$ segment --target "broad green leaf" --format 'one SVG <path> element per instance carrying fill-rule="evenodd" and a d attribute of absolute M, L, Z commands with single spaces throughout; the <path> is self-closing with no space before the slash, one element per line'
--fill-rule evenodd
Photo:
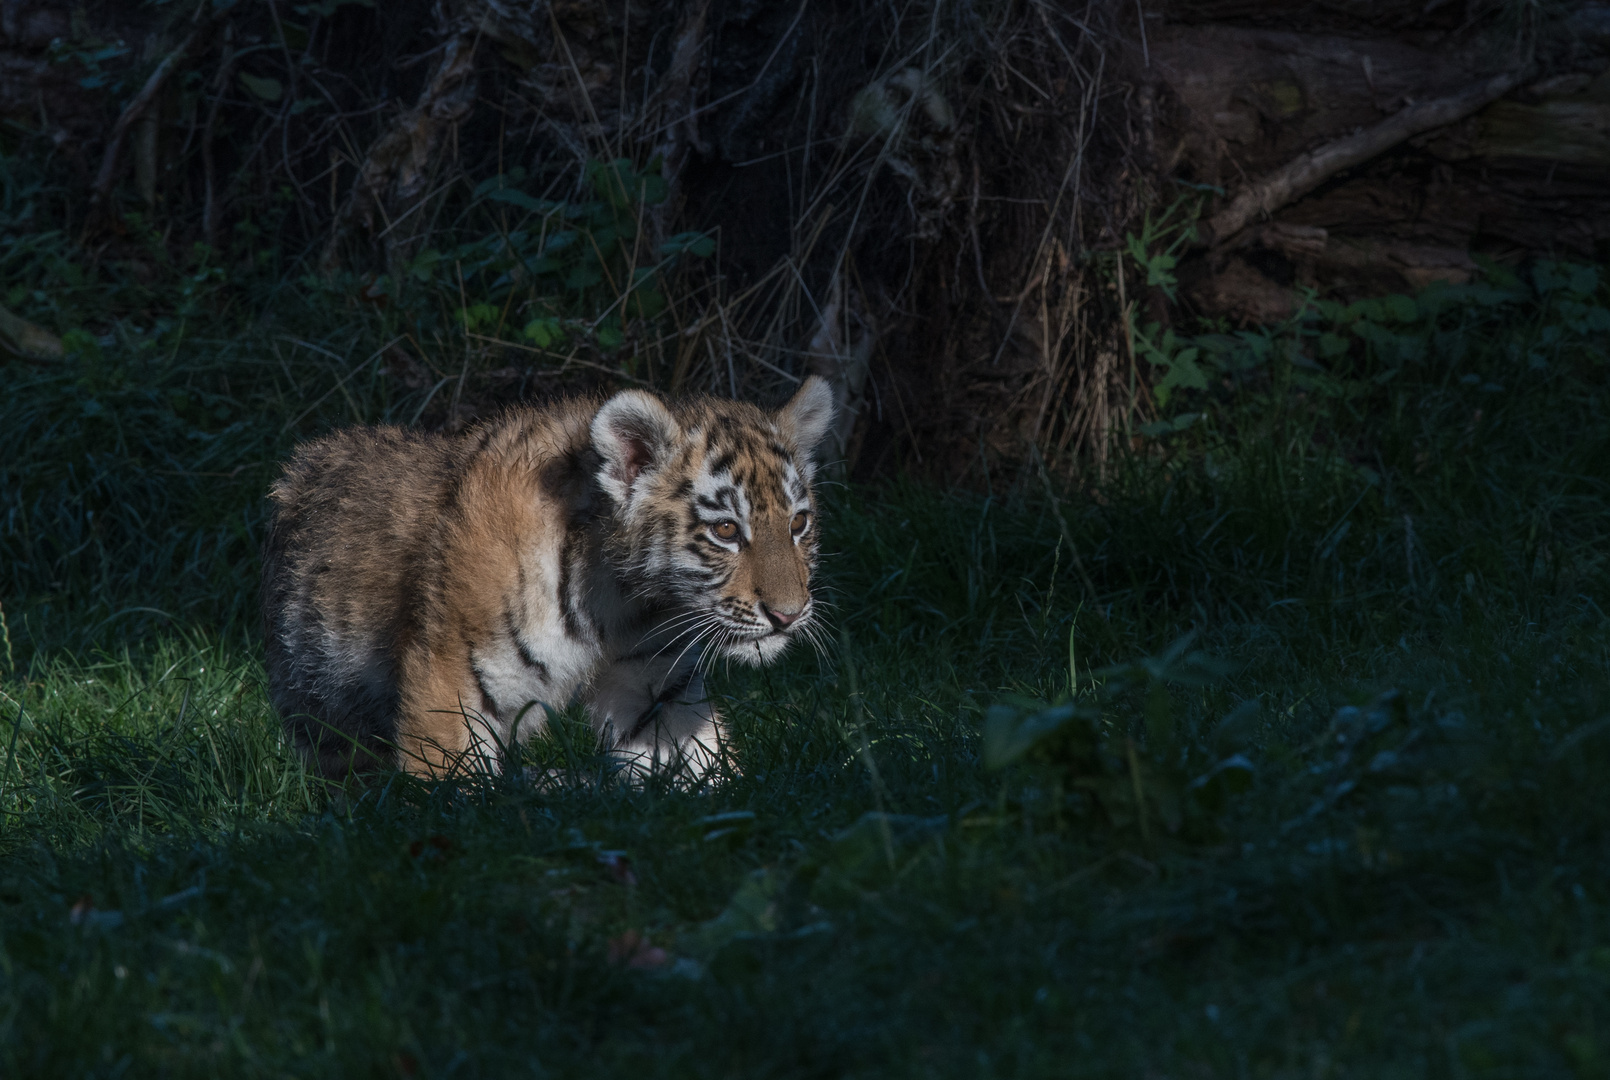
<path fill-rule="evenodd" d="M 522 332 L 523 336 L 530 340 L 540 348 L 547 348 L 557 341 L 563 340 L 567 335 L 561 322 L 554 317 L 533 319 L 527 323 Z"/>
<path fill-rule="evenodd" d="M 479 199 L 488 196 L 491 192 L 499 189 L 515 187 L 525 179 L 525 171 L 522 167 L 514 166 L 506 173 L 497 174 L 482 181 L 476 186 L 473 192 L 473 197 Z"/>
<path fill-rule="evenodd" d="M 1259 363 L 1267 362 L 1274 354 L 1274 343 L 1268 332 L 1262 331 L 1248 331 L 1244 330 L 1238 332 L 1236 336 Z"/>
<path fill-rule="evenodd" d="M 1208 772 L 1192 780 L 1187 789 L 1209 812 L 1215 813 L 1221 810 L 1229 799 L 1250 789 L 1255 777 L 1255 769 L 1250 760 L 1241 754 L 1236 754 L 1219 762 Z"/>
<path fill-rule="evenodd" d="M 573 290 L 581 291 L 599 284 L 603 279 L 602 272 L 595 262 L 589 261 L 575 266 L 565 277 L 565 286 Z"/>
<path fill-rule="evenodd" d="M 664 179 L 657 175 L 649 175 L 642 178 L 639 197 L 645 206 L 655 206 L 663 203 L 668 194 L 668 186 Z"/>
<path fill-rule="evenodd" d="M 1383 298 L 1382 303 L 1387 317 L 1395 321 L 1407 323 L 1416 320 L 1419 315 L 1419 310 L 1414 300 L 1409 297 L 1399 294 L 1394 294 Z"/>
<path fill-rule="evenodd" d="M 634 317 L 652 319 L 663 311 L 666 305 L 663 295 L 658 289 L 647 288 L 634 291 L 631 296 L 629 305 L 629 313 Z"/>
<path fill-rule="evenodd" d="M 1188 349 L 1183 351 L 1168 362 L 1168 372 L 1157 388 L 1159 403 L 1164 404 L 1169 393 L 1175 388 L 1206 389 L 1208 385 L 1206 374 L 1195 362 L 1196 349 Z"/>
<path fill-rule="evenodd" d="M 1580 296 L 1591 296 L 1598 288 L 1599 277 L 1597 268 L 1592 266 L 1579 266 L 1572 269 L 1569 285 L 1570 291 Z"/>
<path fill-rule="evenodd" d="M 505 187 L 493 188 L 485 194 L 487 198 L 521 208 L 537 214 L 549 214 L 555 210 L 555 203 L 536 199 L 517 189 Z"/>
<path fill-rule="evenodd" d="M 1344 316 L 1349 319 L 1366 320 L 1378 323 L 1385 320 L 1386 316 L 1384 306 L 1378 298 L 1368 298 L 1351 304 L 1344 312 Z"/>
<path fill-rule="evenodd" d="M 1566 273 L 1562 271 L 1560 264 L 1552 260 L 1538 260 L 1533 267 L 1533 282 L 1539 292 L 1545 294 L 1555 291 L 1568 284 L 1568 280 Z"/>
<path fill-rule="evenodd" d="M 293 10 L 300 14 L 311 14 L 328 19 L 340 8 L 344 6 L 357 6 L 373 9 L 375 0 L 316 0 L 310 3 L 294 5 Z"/>
<path fill-rule="evenodd" d="M 267 102 L 278 102 L 283 96 L 283 86 L 278 80 L 271 77 L 262 77 L 243 72 L 238 77 L 245 88 L 257 97 Z"/>
<path fill-rule="evenodd" d="M 684 232 L 668 238 L 661 245 L 661 256 L 669 257 L 685 253 L 701 258 L 709 257 L 715 251 L 715 240 L 707 234 L 695 232 Z"/>
<path fill-rule="evenodd" d="M 1037 744 L 1076 718 L 1090 720 L 1096 717 L 1095 712 L 1072 704 L 1064 704 L 1025 714 L 1024 710 L 1008 705 L 993 705 L 986 715 L 983 736 L 983 759 L 986 769 L 998 769 L 1019 759 Z"/>
<path fill-rule="evenodd" d="M 1260 698 L 1254 697 L 1242 701 L 1219 721 L 1212 730 L 1212 743 L 1223 752 L 1232 751 L 1252 744 L 1255 731 L 1263 712 Z M 1328 558 L 1330 553 L 1346 534 L 1348 522 L 1343 522 L 1343 527 L 1335 530 L 1322 558 Z"/>
<path fill-rule="evenodd" d="M 1148 280 L 1148 286 L 1167 286 L 1174 284 L 1175 278 L 1171 271 L 1177 264 L 1177 258 L 1166 254 L 1155 255 L 1147 264 Z"/>
<path fill-rule="evenodd" d="M 466 330 L 472 332 L 483 326 L 496 321 L 500 313 L 499 308 L 494 305 L 482 302 L 478 302 L 461 310 L 460 316 Z"/>

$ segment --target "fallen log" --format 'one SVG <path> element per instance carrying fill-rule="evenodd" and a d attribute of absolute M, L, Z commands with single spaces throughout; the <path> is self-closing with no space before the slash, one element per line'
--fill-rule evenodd
<path fill-rule="evenodd" d="M 1254 222 L 1275 213 L 1337 174 L 1365 162 L 1419 134 L 1460 121 L 1513 90 L 1525 79 L 1526 71 L 1519 69 L 1496 74 L 1470 85 L 1454 94 L 1408 105 L 1380 123 L 1300 155 L 1286 165 L 1242 189 L 1199 230 L 1198 244 L 1219 245 Z"/>

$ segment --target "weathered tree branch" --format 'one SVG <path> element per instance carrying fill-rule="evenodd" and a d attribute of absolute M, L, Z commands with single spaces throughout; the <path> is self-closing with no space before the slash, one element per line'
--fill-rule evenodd
<path fill-rule="evenodd" d="M 60 339 L 48 331 L 12 313 L 0 305 L 0 355 L 9 354 L 29 360 L 58 360 L 64 356 L 64 346 Z"/>
<path fill-rule="evenodd" d="M 693 105 L 695 76 L 704 59 L 707 38 L 706 26 L 711 0 L 694 0 L 683 12 L 677 29 L 670 63 L 657 91 L 662 121 L 661 136 L 654 153 L 662 159 L 662 174 L 669 188 L 666 200 L 652 212 L 657 239 L 662 240 L 672 231 L 671 224 L 681 215 L 683 199 L 681 182 L 684 163 L 690 149 L 701 149 L 696 112 Z"/>
<path fill-rule="evenodd" d="M 478 34 L 468 30 L 446 41 L 442 56 L 414 107 L 396 118 L 390 128 L 371 147 L 346 200 L 332 224 L 320 264 L 328 271 L 337 267 L 343 246 L 355 232 L 372 233 L 374 211 L 386 212 L 393 224 L 423 197 L 425 186 L 441 145 L 450 129 L 468 115 L 474 105 L 477 86 L 474 67 Z"/>
<path fill-rule="evenodd" d="M 179 64 L 184 60 L 192 47 L 212 23 L 210 18 L 190 32 L 177 47 L 160 62 L 140 91 L 122 111 L 110 134 L 92 190 L 91 207 L 103 206 L 109 197 L 116 178 L 120 150 L 128 131 L 155 99 Z"/>
<path fill-rule="evenodd" d="M 824 377 L 833 389 L 835 408 L 831 453 L 836 455 L 835 470 L 848 470 L 857 425 L 865 408 L 866 383 L 872 354 L 877 342 L 876 328 L 857 291 L 845 283 L 842 268 L 834 273 L 828 288 L 827 302 L 821 309 L 818 325 L 806 349 L 807 372 Z"/>
<path fill-rule="evenodd" d="M 1276 171 L 1248 185 L 1203 225 L 1198 242 L 1211 245 L 1221 243 L 1261 217 L 1270 215 L 1309 192 L 1334 175 L 1362 163 L 1419 134 L 1454 123 L 1470 115 L 1509 92 L 1523 81 L 1526 71 L 1518 69 L 1485 78 L 1452 95 L 1411 104 L 1376 125 L 1303 154 Z"/>

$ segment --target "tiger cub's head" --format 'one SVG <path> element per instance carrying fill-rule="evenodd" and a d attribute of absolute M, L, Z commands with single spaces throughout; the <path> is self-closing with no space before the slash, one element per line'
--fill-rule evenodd
<path fill-rule="evenodd" d="M 698 641 L 704 648 L 753 665 L 770 661 L 812 624 L 814 604 L 811 586 L 818 544 L 813 455 L 833 424 L 833 392 L 824 380 L 811 376 L 789 402 L 774 413 L 738 401 L 704 398 L 668 405 L 650 393 L 629 389 L 610 398 L 592 419 L 591 439 L 603 462 L 597 480 L 614 507 L 611 553 L 630 583 L 646 599 L 674 607 L 670 625 L 683 642 Z"/>

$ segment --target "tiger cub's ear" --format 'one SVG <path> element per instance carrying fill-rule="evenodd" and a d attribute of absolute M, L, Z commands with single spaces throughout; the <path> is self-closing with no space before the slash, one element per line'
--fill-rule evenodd
<path fill-rule="evenodd" d="M 793 444 L 796 450 L 806 457 L 812 456 L 820 443 L 833 427 L 835 409 L 833 391 L 826 380 L 818 376 L 809 376 L 791 400 L 777 413 L 776 422 L 780 433 Z"/>
<path fill-rule="evenodd" d="M 676 421 L 660 400 L 642 390 L 626 390 L 614 395 L 599 409 L 592 422 L 590 431 L 593 444 L 605 463 L 598 478 L 606 493 L 618 504 L 626 503 L 631 488 L 640 475 L 663 464 L 680 434 Z"/>

